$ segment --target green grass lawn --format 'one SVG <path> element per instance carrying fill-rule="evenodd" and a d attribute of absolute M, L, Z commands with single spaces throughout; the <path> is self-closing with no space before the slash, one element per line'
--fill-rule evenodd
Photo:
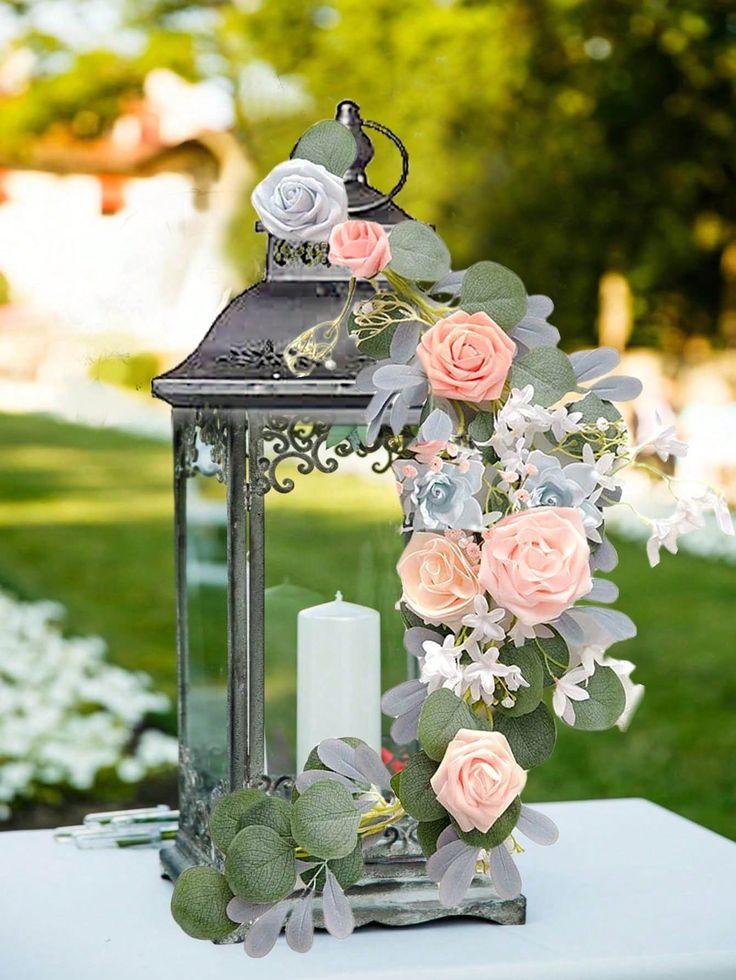
<path fill-rule="evenodd" d="M 69 632 L 99 634 L 108 642 L 110 659 L 127 668 L 147 670 L 160 688 L 173 696 L 175 685 L 171 475 L 168 447 L 142 438 L 73 426 L 31 416 L 0 416 L 3 464 L 0 468 L 0 584 L 22 598 L 52 598 L 67 606 Z M 640 636 L 612 651 L 639 664 L 635 678 L 647 685 L 647 694 L 628 732 L 578 733 L 561 727 L 557 750 L 549 762 L 529 776 L 529 800 L 624 796 L 643 796 L 736 838 L 736 750 L 733 600 L 735 569 L 687 555 L 664 557 L 662 565 L 651 572 L 641 546 L 620 543 L 621 564 L 614 576 L 622 591 L 618 605 L 638 623 Z M 288 744 L 293 737 L 293 608 L 297 588 L 329 599 L 336 589 L 383 612 L 384 686 L 400 680 L 404 664 L 394 603 L 399 585 L 391 568 L 402 545 L 393 525 L 398 510 L 388 482 L 370 513 L 358 477 L 337 474 L 324 480 L 306 480 L 290 498 L 269 495 L 269 551 L 267 575 L 276 616 L 269 631 L 268 709 L 271 728 Z M 219 657 L 220 639 L 215 637 L 209 655 Z M 173 712 L 164 723 L 173 729 Z"/>

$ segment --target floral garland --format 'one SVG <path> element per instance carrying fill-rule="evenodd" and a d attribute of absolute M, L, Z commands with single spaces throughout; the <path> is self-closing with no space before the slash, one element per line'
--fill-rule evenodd
<path fill-rule="evenodd" d="M 654 452 L 664 461 L 688 451 L 671 428 L 660 427 L 642 444 L 634 446 L 615 403 L 637 397 L 642 387 L 637 379 L 610 374 L 620 360 L 615 350 L 603 348 L 567 355 L 558 348 L 559 331 L 547 321 L 554 307 L 546 296 L 529 296 L 517 275 L 497 263 L 482 260 L 463 272 L 451 272 L 449 250 L 431 227 L 408 219 L 387 230 L 372 221 L 349 220 L 343 174 L 355 153 L 342 125 L 324 121 L 305 134 L 290 161 L 278 165 L 254 191 L 252 201 L 266 230 L 288 241 L 329 241 L 329 262 L 352 272 L 347 302 L 336 320 L 310 328 L 294 340 L 286 358 L 300 374 L 332 354 L 344 325 L 373 363 L 362 371 L 356 383 L 372 395 L 365 424 L 344 436 L 371 446 L 386 418 L 402 450 L 393 466 L 409 539 L 398 565 L 406 650 L 418 660 L 418 676 L 388 691 L 382 701 L 396 743 L 421 745 L 393 778 L 373 751 L 355 739 L 329 740 L 316 747 L 298 779 L 292 803 L 247 788 L 222 799 L 212 814 L 212 840 L 224 856 L 224 874 L 212 868 L 190 868 L 177 881 L 172 902 L 173 915 L 188 934 L 215 940 L 231 933 L 235 922 L 249 924 L 245 947 L 250 956 L 266 955 L 285 926 L 288 945 L 300 952 L 312 946 L 314 895 L 321 895 L 324 926 L 342 938 L 354 928 L 346 890 L 363 875 L 363 849 L 374 836 L 407 814 L 418 822 L 417 835 L 441 904 L 457 909 L 476 874 L 487 874 L 499 898 L 518 897 L 522 883 L 512 856 L 522 852 L 518 834 L 547 846 L 558 837 L 552 822 L 520 802 L 528 771 L 550 757 L 556 738 L 555 716 L 571 727 L 589 731 L 627 725 L 644 689 L 630 679 L 634 664 L 609 655 L 611 645 L 634 636 L 637 628 L 624 613 L 610 608 L 619 593 L 613 582 L 597 574 L 614 570 L 618 557 L 605 532 L 606 509 L 622 499 L 621 475 L 630 467 L 646 468 L 674 488 L 672 517 L 649 522 L 648 557 L 656 565 L 661 547 L 676 553 L 678 536 L 701 524 L 705 510 L 713 510 L 724 533 L 734 533 L 726 502 L 708 486 L 695 497 L 676 496 L 676 483 L 646 461 Z M 358 277 L 375 286 L 372 298 L 353 304 Z"/>

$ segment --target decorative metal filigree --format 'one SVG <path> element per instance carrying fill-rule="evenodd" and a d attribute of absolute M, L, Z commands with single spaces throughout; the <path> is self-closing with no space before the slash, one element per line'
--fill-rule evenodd
<path fill-rule="evenodd" d="M 217 355 L 216 362 L 222 366 L 244 368 L 254 375 L 277 379 L 282 379 L 295 376 L 288 366 L 284 355 L 290 344 L 276 345 L 271 339 L 253 338 L 236 345 L 231 345 L 226 352 Z M 374 361 L 369 356 L 356 352 L 324 368 L 324 373 L 337 380 L 354 378 L 361 369 Z M 302 376 L 320 367 L 316 362 L 303 359 L 304 363 L 299 362 L 297 376 Z"/>
<path fill-rule="evenodd" d="M 197 410 L 195 422 L 182 425 L 178 455 L 175 461 L 175 472 L 177 476 L 182 475 L 191 477 L 197 474 L 204 476 L 213 476 L 221 483 L 227 482 L 227 421 L 215 411 Z"/>
<path fill-rule="evenodd" d="M 297 472 L 301 475 L 306 475 L 316 470 L 323 473 L 334 473 L 338 468 L 339 460 L 354 455 L 363 458 L 378 452 L 384 452 L 387 458 L 374 461 L 371 468 L 376 473 L 384 473 L 389 469 L 401 446 L 401 437 L 396 437 L 383 433 L 373 446 L 367 447 L 345 440 L 331 448 L 326 446 L 331 425 L 323 422 L 313 422 L 292 418 L 273 418 L 267 422 L 262 431 L 263 443 L 271 448 L 271 454 L 258 457 L 258 471 L 249 480 L 252 492 L 263 494 L 273 489 L 280 493 L 290 493 L 296 485 L 291 477 L 279 475 L 279 469 L 285 461 L 295 461 Z"/>
<path fill-rule="evenodd" d="M 291 264 L 298 263 L 308 267 L 323 265 L 328 267 L 329 263 L 328 257 L 329 245 L 325 242 L 310 242 L 292 243 L 284 240 L 276 239 L 273 245 L 273 260 L 276 265 L 283 267 Z"/>

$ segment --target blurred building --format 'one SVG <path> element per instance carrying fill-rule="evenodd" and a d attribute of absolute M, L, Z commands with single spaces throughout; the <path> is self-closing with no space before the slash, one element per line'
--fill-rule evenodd
<path fill-rule="evenodd" d="M 0 159 L 0 281 L 9 301 L 0 306 L 0 379 L 39 384 L 67 383 L 89 372 L 90 362 L 99 356 L 124 356 L 136 351 L 170 352 L 171 357 L 191 348 L 236 280 L 224 257 L 225 232 L 250 177 L 250 167 L 239 144 L 230 133 L 231 111 L 224 95 L 205 85 L 191 85 L 168 70 L 158 69 L 147 75 L 143 97 L 127 102 L 108 134 L 82 140 L 66 125 L 56 125 L 30 144 L 21 161 Z"/>

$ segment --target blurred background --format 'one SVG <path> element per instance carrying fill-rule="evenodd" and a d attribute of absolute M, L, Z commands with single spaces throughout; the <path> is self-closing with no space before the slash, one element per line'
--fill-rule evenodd
<path fill-rule="evenodd" d="M 411 155 L 411 177 L 398 202 L 413 216 L 436 225 L 452 250 L 455 268 L 489 257 L 518 271 L 530 292 L 550 293 L 565 349 L 601 343 L 618 348 L 646 388 L 630 419 L 633 428 L 657 409 L 693 447 L 676 475 L 716 484 L 736 504 L 736 12 L 726 0 L 401 0 L 179 2 L 175 0 L 6 0 L 0 11 L 0 819 L 3 828 L 56 826 L 99 807 L 175 801 L 175 682 L 171 472 L 168 412 L 149 397 L 150 379 L 192 350 L 224 301 L 261 276 L 265 241 L 255 234 L 249 189 L 287 155 L 300 133 L 346 97 L 401 136 Z M 733 619 L 736 548 L 710 525 L 683 540 L 682 553 L 649 571 L 640 532 L 621 508 L 613 529 L 620 556 L 621 607 L 639 624 L 639 636 L 613 652 L 636 662 L 646 696 L 627 734 L 561 732 L 557 754 L 528 780 L 530 800 L 642 795 L 736 838 L 736 680 Z M 311 597 L 331 592 L 324 558 L 352 532 L 356 558 L 343 581 L 366 575 L 380 608 L 391 611 L 398 585 L 392 570 L 397 540 L 371 534 L 394 520 L 395 501 L 380 494 L 369 517 L 350 471 L 342 478 L 338 521 L 328 517 L 324 485 L 307 483 L 281 519 L 282 541 L 272 562 L 279 585 L 288 585 L 289 534 L 309 548 Z M 268 706 L 277 722 L 294 705 L 293 663 L 271 664 Z M 378 136 L 369 179 L 384 190 L 395 182 L 400 160 Z M 631 497 L 649 514 L 667 506 L 644 481 L 630 486 Z M 384 648 L 384 685 L 400 679 L 402 652 Z M 361 557 L 360 541 L 377 540 L 378 564 Z M 204 634 L 200 640 L 218 655 L 222 638 Z M 222 602 L 223 580 L 210 582 Z M 281 740 L 294 736 L 286 719 Z"/>

